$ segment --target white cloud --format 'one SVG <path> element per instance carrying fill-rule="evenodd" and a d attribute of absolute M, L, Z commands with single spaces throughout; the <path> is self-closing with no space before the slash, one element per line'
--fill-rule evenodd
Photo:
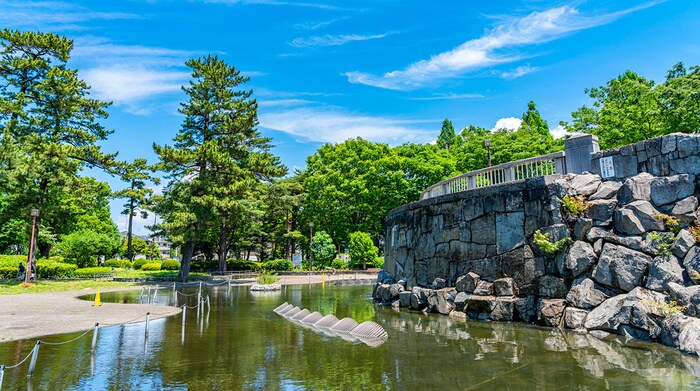
<path fill-rule="evenodd" d="M 286 1 L 270 0 L 204 0 L 205 3 L 212 3 L 232 5 L 242 4 L 247 5 L 265 5 L 284 6 L 288 6 L 310 8 L 330 9 L 331 10 L 339 9 L 338 7 L 320 3 Z"/>
<path fill-rule="evenodd" d="M 536 71 L 540 68 L 536 67 L 532 67 L 528 65 L 520 66 L 512 70 L 508 71 L 504 71 L 499 73 L 500 76 L 505 79 L 515 79 Z"/>
<path fill-rule="evenodd" d="M 407 98 L 410 100 L 422 101 L 435 100 L 457 100 L 476 99 L 485 97 L 481 94 L 462 94 L 448 93 L 446 94 L 437 94 L 433 96 L 425 97 L 421 97 Z"/>
<path fill-rule="evenodd" d="M 341 18 L 337 18 L 323 21 L 311 22 L 299 23 L 294 26 L 299 29 L 312 30 L 316 30 L 338 22 L 349 19 L 349 17 L 343 17 Z"/>
<path fill-rule="evenodd" d="M 92 88 L 93 95 L 100 99 L 113 101 L 117 104 L 127 104 L 157 95 L 167 93 L 178 92 L 189 77 L 189 73 L 175 71 L 151 70 L 139 67 L 126 67 L 123 65 L 115 67 L 98 67 L 85 70 L 82 74 L 85 79 Z"/>
<path fill-rule="evenodd" d="M 79 5 L 54 1 L 2 1 L 0 5 L 1 10 L 0 15 L 0 24 L 6 27 L 39 29 L 44 30 L 60 29 L 64 30 L 71 29 L 80 29 L 85 28 L 79 23 L 94 20 L 141 19 L 140 15 L 118 12 L 98 12 Z"/>
<path fill-rule="evenodd" d="M 506 129 L 514 131 L 520 128 L 522 121 L 521 119 L 513 117 L 505 117 L 507 118 L 502 118 L 498 120 L 492 129 L 492 131 L 498 131 L 496 130 Z"/>
<path fill-rule="evenodd" d="M 624 15 L 660 3 L 656 1 L 645 3 L 633 8 L 613 13 L 594 16 L 582 16 L 577 9 L 569 6 L 562 6 L 539 12 L 533 12 L 523 17 L 503 21 L 479 38 L 472 39 L 451 50 L 434 55 L 430 59 L 418 61 L 401 70 L 391 71 L 379 76 L 362 72 L 348 72 L 344 74 L 351 83 L 358 83 L 388 89 L 405 90 L 418 88 L 432 83 L 436 80 L 454 77 L 467 72 L 503 63 L 511 63 L 522 58 L 505 50 L 516 47 L 549 42 L 573 32 L 598 26 L 612 22 Z"/>
<path fill-rule="evenodd" d="M 367 35 L 359 35 L 355 34 L 343 35 L 329 35 L 317 36 L 306 38 L 296 38 L 288 44 L 291 46 L 300 48 L 305 47 L 328 46 L 337 46 L 356 41 L 363 41 L 383 38 L 392 33 L 383 33 L 385 34 Z"/>
<path fill-rule="evenodd" d="M 339 143 L 349 139 L 358 137 L 375 142 L 383 142 L 396 145 L 408 142 L 428 142 L 434 137 L 439 124 L 439 120 L 408 120 L 353 113 L 338 108 L 322 106 L 323 107 L 301 107 L 278 111 L 261 109 L 259 118 L 261 127 L 286 133 L 294 137 L 299 141 Z M 423 129 L 420 124 L 431 123 L 430 129 Z"/>
<path fill-rule="evenodd" d="M 566 129 L 561 125 L 558 125 L 555 129 L 550 129 L 550 133 L 554 138 L 555 139 L 559 139 L 564 137 L 567 133 Z"/>

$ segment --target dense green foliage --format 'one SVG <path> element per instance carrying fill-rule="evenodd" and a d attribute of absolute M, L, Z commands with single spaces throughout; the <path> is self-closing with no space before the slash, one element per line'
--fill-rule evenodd
<path fill-rule="evenodd" d="M 161 264 L 161 270 L 179 270 L 180 266 L 180 262 L 176 260 L 164 260 Z"/>
<path fill-rule="evenodd" d="M 142 264 L 141 270 L 146 271 L 157 271 L 161 270 L 161 263 L 155 262 L 150 262 L 143 265 Z"/>
<path fill-rule="evenodd" d="M 263 270 L 257 277 L 256 280 L 257 284 L 264 285 L 274 284 L 278 282 L 280 278 L 277 274 L 267 270 Z"/>
<path fill-rule="evenodd" d="M 64 236 L 59 246 L 58 253 L 63 256 L 66 263 L 74 263 L 80 268 L 97 266 L 99 256 L 110 256 L 116 252 L 121 239 L 118 233 L 112 233 L 112 236 L 89 230 L 81 230 Z"/>
<path fill-rule="evenodd" d="M 311 247 L 314 265 L 317 267 L 322 268 L 328 265 L 334 258 L 336 254 L 336 249 L 330 236 L 324 231 L 320 231 L 315 233 Z"/>
<path fill-rule="evenodd" d="M 283 259 L 277 259 L 273 260 L 262 262 L 262 269 L 270 271 L 287 271 L 292 270 L 293 266 L 291 260 Z"/>
<path fill-rule="evenodd" d="M 361 232 L 355 232 L 350 235 L 350 241 L 349 250 L 351 261 L 351 265 L 354 267 L 361 265 L 363 269 L 366 269 L 368 264 L 373 264 L 378 255 L 378 249 L 374 244 L 368 234 Z"/>
<path fill-rule="evenodd" d="M 132 262 L 132 266 L 134 270 L 141 270 L 142 266 L 150 262 L 149 260 L 141 258 L 142 259 L 137 259 Z"/>
<path fill-rule="evenodd" d="M 103 262 L 102 266 L 107 267 L 122 268 L 127 269 L 132 267 L 132 262 L 131 262 L 127 259 L 109 259 L 104 262 Z"/>

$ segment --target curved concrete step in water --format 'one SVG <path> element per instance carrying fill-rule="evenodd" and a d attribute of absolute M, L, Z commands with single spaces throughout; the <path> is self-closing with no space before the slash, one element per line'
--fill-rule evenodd
<path fill-rule="evenodd" d="M 293 316 L 294 316 L 301 311 L 301 310 L 302 309 L 297 306 L 291 309 L 287 311 L 286 311 L 282 314 L 281 315 L 286 318 L 289 319 Z"/>
<path fill-rule="evenodd" d="M 350 332 L 350 335 L 362 340 L 382 340 L 386 341 L 388 339 L 388 335 L 382 326 L 372 321 L 367 321 L 360 324 Z"/>
<path fill-rule="evenodd" d="M 337 323 L 338 323 L 339 319 L 333 315 L 329 314 L 320 319 L 317 323 L 314 324 L 314 327 L 321 330 L 327 330 L 329 329 Z"/>
<path fill-rule="evenodd" d="M 332 332 L 340 334 L 347 334 L 349 335 L 351 331 L 359 325 L 354 319 L 350 318 L 344 318 L 335 325 L 330 329 Z"/>
<path fill-rule="evenodd" d="M 286 302 L 276 308 L 272 311 L 278 314 L 283 311 L 291 307 L 292 308 L 294 307 L 290 304 Z"/>
<path fill-rule="evenodd" d="M 321 319 L 324 318 L 322 314 L 318 312 L 314 312 L 309 315 L 300 321 L 300 325 L 301 324 L 305 326 L 312 326 Z"/>
<path fill-rule="evenodd" d="M 299 322 L 306 317 L 312 313 L 307 309 L 303 309 L 296 314 L 289 318 L 291 320 L 297 322 Z"/>

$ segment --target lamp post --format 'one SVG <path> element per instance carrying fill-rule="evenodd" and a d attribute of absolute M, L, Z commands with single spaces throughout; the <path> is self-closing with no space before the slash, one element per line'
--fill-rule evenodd
<path fill-rule="evenodd" d="M 313 237 L 313 231 L 314 223 L 310 221 L 309 225 L 310 229 L 310 233 L 309 252 L 309 265 L 310 269 L 308 270 L 312 271 L 313 257 L 312 247 Z"/>
<path fill-rule="evenodd" d="M 492 144 L 492 140 L 488 139 L 486 140 L 484 140 L 484 145 L 487 149 L 488 163 L 488 167 L 491 167 L 491 155 L 490 151 Z"/>
<path fill-rule="evenodd" d="M 32 227 L 30 240 L 28 260 L 27 263 L 25 277 L 25 287 L 27 283 L 28 284 L 31 278 L 31 274 L 32 266 L 34 261 L 35 243 L 36 222 L 41 212 L 37 209 L 31 209 L 30 216 L 33 218 L 32 223 Z"/>

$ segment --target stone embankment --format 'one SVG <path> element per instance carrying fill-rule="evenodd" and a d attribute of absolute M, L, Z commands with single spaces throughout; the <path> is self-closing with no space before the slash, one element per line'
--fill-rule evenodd
<path fill-rule="evenodd" d="M 387 269 L 380 273 L 373 295 L 378 302 L 415 310 L 494 321 L 520 321 L 587 332 L 599 337 L 612 333 L 642 340 L 655 341 L 700 355 L 700 231 L 698 199 L 700 195 L 700 170 L 699 166 L 687 167 L 688 174 L 657 176 L 641 173 L 620 181 L 605 181 L 595 174 L 565 175 L 555 179 L 500 186 L 466 195 L 454 195 L 418 205 L 407 205 L 391 213 L 387 225 Z M 545 252 L 543 243 L 534 239 L 536 230 L 546 234 L 551 244 L 561 242 L 560 251 Z M 580 199 L 583 212 L 576 214 L 561 203 L 566 196 Z"/>

